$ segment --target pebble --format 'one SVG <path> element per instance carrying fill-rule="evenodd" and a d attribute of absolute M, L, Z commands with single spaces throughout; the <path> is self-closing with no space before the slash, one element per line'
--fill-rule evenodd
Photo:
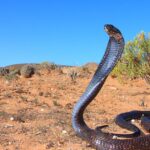
<path fill-rule="evenodd" d="M 6 86 L 7 85 L 10 83 L 7 79 L 5 82 Z"/>
<path fill-rule="evenodd" d="M 42 107 L 41 109 L 42 113 L 44 110 Z"/>
<path fill-rule="evenodd" d="M 10 120 L 13 121 L 14 119 L 14 117 L 10 117 Z"/>
<path fill-rule="evenodd" d="M 63 135 L 64 134 L 67 134 L 67 131 L 66 130 L 62 130 Z"/>

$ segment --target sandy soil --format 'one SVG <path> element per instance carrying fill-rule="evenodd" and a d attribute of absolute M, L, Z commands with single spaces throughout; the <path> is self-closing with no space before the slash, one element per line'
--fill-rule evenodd
<path fill-rule="evenodd" d="M 71 125 L 71 114 L 74 105 L 84 91 L 92 76 L 93 71 L 84 76 L 78 77 L 73 82 L 65 69 L 63 74 L 57 71 L 35 75 L 31 78 L 27 78 L 20 77 L 17 79 L 9 81 L 3 78 L 0 78 L 0 146 L 0 150 L 45 150 L 49 149 L 54 150 L 92 150 L 89 144 L 77 137 L 74 132 Z M 97 126 L 106 124 L 110 125 L 107 131 L 112 132 L 127 133 L 128 131 L 121 129 L 115 125 L 114 120 L 115 116 L 120 113 L 132 110 L 150 110 L 150 86 L 143 80 L 139 80 L 125 81 L 121 83 L 116 79 L 109 77 L 106 81 L 101 91 L 98 95 L 86 110 L 85 115 L 86 121 L 91 128 L 95 128 Z"/>

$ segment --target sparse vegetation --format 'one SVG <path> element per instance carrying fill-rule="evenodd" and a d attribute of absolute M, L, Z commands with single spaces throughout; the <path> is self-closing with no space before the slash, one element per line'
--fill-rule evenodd
<path fill-rule="evenodd" d="M 55 100 L 53 100 L 53 105 L 56 106 L 60 106 L 60 104 Z"/>
<path fill-rule="evenodd" d="M 138 34 L 134 40 L 133 41 L 129 41 L 125 46 L 125 50 L 124 54 L 122 58 L 115 68 L 112 73 L 112 76 L 115 76 L 120 78 L 125 77 L 129 79 L 132 79 L 139 78 L 139 77 L 147 79 L 147 82 L 149 78 L 150 80 L 150 37 L 147 37 L 143 31 L 142 33 Z"/>
<path fill-rule="evenodd" d="M 90 73 L 89 68 L 85 66 L 83 66 L 82 69 L 84 72 L 89 73 Z"/>
<path fill-rule="evenodd" d="M 34 73 L 35 70 L 33 66 L 29 65 L 25 65 L 21 68 L 20 72 L 22 76 L 26 78 L 30 78 Z"/>
<path fill-rule="evenodd" d="M 55 63 L 49 62 L 43 62 L 42 64 L 41 62 L 41 67 L 49 70 L 50 72 L 50 70 L 54 70 L 58 67 Z"/>
<path fill-rule="evenodd" d="M 78 74 L 75 70 L 71 70 L 71 72 L 69 74 L 70 77 L 73 82 L 75 82 L 78 75 Z"/>
<path fill-rule="evenodd" d="M 18 78 L 16 74 L 10 74 L 12 73 L 5 75 L 4 78 L 9 81 L 18 79 Z"/>
<path fill-rule="evenodd" d="M 98 64 L 89 64 L 85 66 L 77 67 L 63 67 L 63 74 L 59 74 L 57 69 L 55 70 L 51 70 L 50 74 L 39 65 L 35 65 L 29 64 L 42 73 L 40 76 L 36 75 L 31 78 L 25 78 L 19 77 L 19 74 L 13 74 L 19 78 L 10 82 L 4 80 L 5 76 L 0 79 L 0 121 L 1 119 L 0 130 L 0 149 L 19 149 L 23 150 L 30 149 L 36 149 L 45 150 L 49 148 L 52 150 L 56 150 L 60 148 L 63 150 L 70 149 L 74 150 L 78 149 L 87 150 L 91 150 L 93 149 L 76 136 L 71 123 L 71 116 L 74 105 L 84 91 L 92 76 Z M 114 116 L 119 113 L 128 111 L 133 108 L 137 110 L 142 109 L 147 110 L 150 106 L 150 95 L 148 90 L 149 86 L 142 80 L 126 81 L 127 84 L 123 85 L 119 84 L 116 79 L 108 78 L 103 90 L 95 99 L 85 112 L 85 118 L 89 126 L 93 127 L 106 124 L 111 125 L 111 128 L 104 129 L 108 132 L 114 132 L 119 133 L 124 131 L 117 127 L 114 122 Z M 21 68 L 14 66 L 14 69 L 9 68 L 10 72 Z M 135 84 L 134 86 L 130 84 L 129 83 Z"/>
<path fill-rule="evenodd" d="M 0 76 L 4 76 L 8 74 L 9 72 L 9 70 L 5 68 L 0 68 Z"/>

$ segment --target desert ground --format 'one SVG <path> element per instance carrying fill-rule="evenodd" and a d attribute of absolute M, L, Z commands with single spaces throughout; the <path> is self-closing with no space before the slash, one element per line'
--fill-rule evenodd
<path fill-rule="evenodd" d="M 26 78 L 18 75 L 14 78 L 10 78 L 3 76 L 0 77 L 0 150 L 76 150 L 93 150 L 88 143 L 76 136 L 71 124 L 71 116 L 74 105 L 82 94 L 90 81 L 96 68 L 96 64 L 89 64 L 84 67 L 70 67 L 54 68 L 51 70 L 44 69 L 34 74 L 31 78 Z M 133 110 L 150 110 L 150 85 L 141 79 L 129 80 L 125 79 L 121 81 L 116 78 L 109 76 L 100 92 L 86 110 L 84 116 L 87 123 L 91 128 L 96 128 L 94 127 L 107 124 L 110 126 L 104 131 L 108 132 L 125 133 L 130 133 L 127 130 L 119 128 L 114 121 L 115 116 L 120 113 Z M 140 121 L 135 121 L 136 125 L 140 123 Z"/>

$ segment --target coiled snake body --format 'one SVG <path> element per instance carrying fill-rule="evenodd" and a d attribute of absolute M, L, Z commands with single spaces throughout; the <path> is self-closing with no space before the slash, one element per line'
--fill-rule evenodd
<path fill-rule="evenodd" d="M 103 128 L 107 126 L 101 126 L 95 129 L 95 130 L 88 127 L 84 120 L 83 115 L 84 111 L 87 106 L 94 98 L 102 87 L 106 79 L 111 71 L 114 67 L 121 56 L 124 48 L 124 41 L 123 37 L 121 33 L 117 28 L 112 25 L 110 25 L 106 24 L 104 28 L 105 30 L 108 34 L 110 38 L 108 43 L 107 48 L 102 60 L 97 69 L 92 79 L 87 88 L 75 106 L 73 110 L 72 119 L 72 125 L 77 135 L 85 140 L 87 140 L 92 146 L 98 150 L 150 150 L 150 135 L 148 135 L 140 136 L 128 139 L 113 139 L 113 134 L 106 133 L 101 130 Z M 125 122 L 130 120 L 133 118 L 138 119 L 143 116 L 143 114 L 149 115 L 150 117 L 150 112 L 138 111 L 131 111 L 133 112 L 129 112 L 122 114 L 118 115 L 117 119 L 118 123 L 118 124 L 122 124 L 123 121 L 124 125 L 121 126 L 127 125 L 126 126 L 128 127 L 124 127 L 136 133 L 140 131 L 135 127 L 129 123 Z"/>

